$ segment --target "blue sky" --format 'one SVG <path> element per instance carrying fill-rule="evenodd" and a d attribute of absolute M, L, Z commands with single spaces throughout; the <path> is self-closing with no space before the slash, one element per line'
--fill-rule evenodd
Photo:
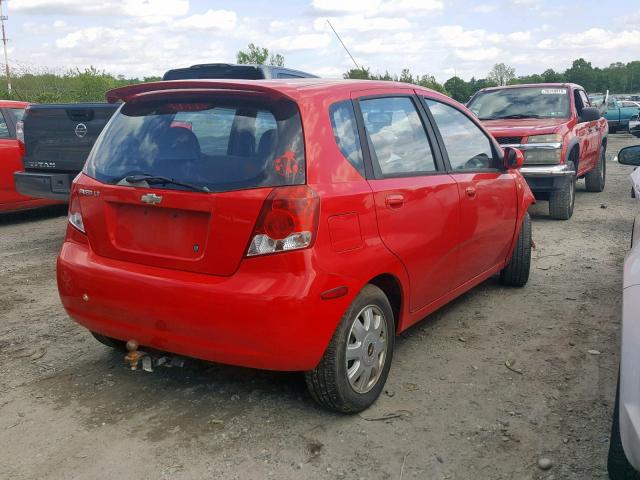
<path fill-rule="evenodd" d="M 442 82 L 455 73 L 468 80 L 471 76 L 484 77 L 494 63 L 504 62 L 515 67 L 517 74 L 538 73 L 549 67 L 564 70 L 574 58 L 584 57 L 596 66 L 606 66 L 615 61 L 640 60 L 640 7 L 632 1 L 600 1 L 570 2 L 542 0 L 490 0 L 483 2 L 464 0 L 351 0 L 245 1 L 225 2 L 197 0 L 8 0 L 5 10 L 10 47 L 10 63 L 17 71 L 64 70 L 89 65 L 129 77 L 158 75 L 170 68 L 208 62 L 233 62 L 237 51 L 252 42 L 284 55 L 286 65 L 328 77 L 338 77 L 353 64 L 327 25 L 329 18 L 359 63 L 368 66 L 374 71 L 398 73 L 406 66 L 414 73 L 431 74 Z"/>

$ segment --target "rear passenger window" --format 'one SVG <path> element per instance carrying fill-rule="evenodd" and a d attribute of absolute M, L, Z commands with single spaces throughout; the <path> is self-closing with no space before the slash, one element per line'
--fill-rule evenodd
<path fill-rule="evenodd" d="M 358 172 L 364 177 L 365 175 L 363 159 L 359 134 L 357 128 L 354 109 L 351 101 L 347 100 L 332 105 L 329 110 L 332 127 L 335 140 L 341 152 Z"/>
<path fill-rule="evenodd" d="M 478 126 L 468 117 L 457 109 L 440 102 L 424 98 L 435 120 L 437 126 L 443 139 L 452 170 L 471 170 L 499 168 L 499 162 L 494 156 L 490 140 Z"/>
<path fill-rule="evenodd" d="M 4 115 L 0 111 L 0 139 L 5 139 L 10 138 L 10 135 Z"/>
<path fill-rule="evenodd" d="M 408 97 L 390 97 L 365 100 L 360 102 L 364 123 L 368 138 L 368 142 L 373 160 L 377 162 L 383 175 L 388 176 L 400 176 L 404 174 L 415 174 L 432 172 L 436 170 L 432 149 L 414 102 Z"/>

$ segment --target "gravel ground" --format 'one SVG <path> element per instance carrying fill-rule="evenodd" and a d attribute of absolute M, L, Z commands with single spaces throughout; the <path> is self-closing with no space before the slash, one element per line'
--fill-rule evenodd
<path fill-rule="evenodd" d="M 524 289 L 503 288 L 492 278 L 400 336 L 385 393 L 373 407 L 360 415 L 344 416 L 321 411 L 309 398 L 301 375 L 264 372 L 188 360 L 183 368 L 158 368 L 154 373 L 132 372 L 123 365 L 122 356 L 101 345 L 67 317 L 59 302 L 55 281 L 55 258 L 65 231 L 64 211 L 58 208 L 0 217 L 0 479 L 58 479 L 131 478 L 182 479 L 211 478 L 266 479 L 333 478 L 356 479 L 606 479 L 605 465 L 618 364 L 622 262 L 629 245 L 634 208 L 630 197 L 629 168 L 611 162 L 620 147 L 638 142 L 627 134 L 610 136 L 607 189 L 601 194 L 585 193 L 583 181 L 579 182 L 574 218 L 565 222 L 548 219 L 546 201 L 532 207 L 535 249 L 530 282 Z M 537 467 L 540 456 L 551 459 L 553 467 L 545 472 Z"/>

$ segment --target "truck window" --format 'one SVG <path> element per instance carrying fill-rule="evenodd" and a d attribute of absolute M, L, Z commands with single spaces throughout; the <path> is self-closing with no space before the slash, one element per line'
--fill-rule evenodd
<path fill-rule="evenodd" d="M 579 90 L 579 94 L 582 101 L 583 107 L 590 107 L 591 105 L 590 100 L 589 100 L 587 95 L 586 94 L 583 90 Z"/>

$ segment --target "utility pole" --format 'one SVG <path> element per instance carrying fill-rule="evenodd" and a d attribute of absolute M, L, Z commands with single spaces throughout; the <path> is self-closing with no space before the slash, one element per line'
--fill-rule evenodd
<path fill-rule="evenodd" d="M 7 84 L 7 88 L 9 95 L 12 93 L 11 80 L 10 76 L 10 72 L 8 60 L 7 45 L 8 40 L 6 36 L 5 30 L 5 26 L 4 22 L 9 18 L 4 15 L 2 7 L 3 0 L 0 0 L 0 20 L 2 32 L 2 40 L 4 48 L 5 69 L 6 75 Z"/>

